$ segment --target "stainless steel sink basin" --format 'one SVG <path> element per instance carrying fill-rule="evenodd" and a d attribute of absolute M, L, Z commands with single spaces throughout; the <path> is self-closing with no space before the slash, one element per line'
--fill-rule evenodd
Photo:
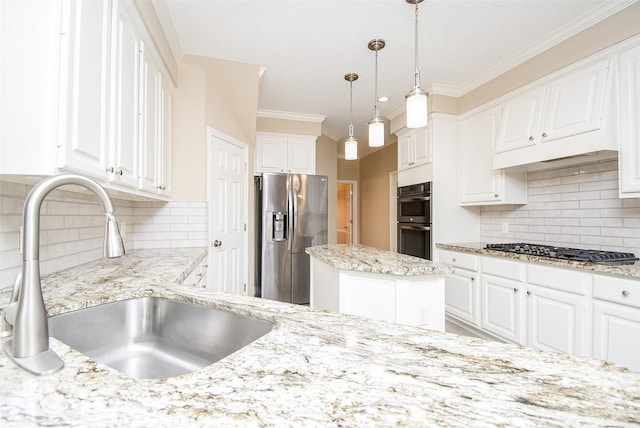
<path fill-rule="evenodd" d="M 49 318 L 49 334 L 53 337 L 84 354 L 106 365 L 135 378 L 165 378 L 189 373 L 210 365 L 249 344 L 271 331 L 273 325 L 265 321 L 195 304 L 154 297 L 145 297 L 116 302 L 66 313 Z"/>

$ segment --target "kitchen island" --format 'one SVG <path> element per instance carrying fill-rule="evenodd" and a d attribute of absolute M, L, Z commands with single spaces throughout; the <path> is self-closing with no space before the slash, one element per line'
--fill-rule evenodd
<path fill-rule="evenodd" d="M 311 256 L 311 292 L 310 307 L 317 309 L 323 309 L 386 321 L 444 331 L 445 324 L 444 274 L 454 271 L 450 266 L 415 257 L 361 245 L 349 244 L 335 244 L 307 248 L 306 252 Z"/>
<path fill-rule="evenodd" d="M 93 262 L 43 279 L 44 295 L 49 315 L 132 297 L 155 296 L 201 304 L 274 322 L 274 330 L 237 352 L 208 367 L 186 375 L 160 380 L 134 380 L 81 354 L 51 338 L 51 346 L 65 361 L 64 370 L 39 378 L 17 368 L 4 355 L 0 355 L 0 426 L 8 427 L 51 426 L 131 427 L 220 426 L 497 426 L 550 426 L 601 425 L 630 426 L 640 424 L 640 375 L 603 362 L 432 331 L 262 299 L 230 295 L 177 284 L 202 253 L 202 248 L 185 257 L 182 269 L 176 265 L 149 281 L 143 273 L 153 274 L 163 257 L 162 250 L 135 251 L 121 259 Z M 0 306 L 7 304 L 8 292 L 0 294 Z M 165 251 L 165 255 L 176 255 L 174 249 Z"/>

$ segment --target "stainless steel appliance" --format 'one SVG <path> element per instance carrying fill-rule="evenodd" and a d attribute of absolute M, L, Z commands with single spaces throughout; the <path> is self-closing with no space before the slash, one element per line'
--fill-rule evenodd
<path fill-rule="evenodd" d="M 431 207 L 432 185 L 431 181 L 414 185 L 398 187 L 398 211 L 397 215 L 398 227 L 397 231 L 398 243 L 397 247 L 399 253 L 410 255 L 430 260 L 431 258 L 431 230 L 432 226 L 431 219 Z"/>
<path fill-rule="evenodd" d="M 484 247 L 491 250 L 538 256 L 559 259 L 580 261 L 597 263 L 612 262 L 627 262 L 640 260 L 632 253 L 618 252 L 562 247 L 558 247 L 546 245 L 526 243 L 503 243 L 501 244 L 488 244 Z"/>
<path fill-rule="evenodd" d="M 309 256 L 304 252 L 307 247 L 327 244 L 328 212 L 327 208 L 328 200 L 327 177 L 313 175 L 265 173 L 261 176 L 255 178 L 257 215 L 256 272 L 256 297 L 300 304 L 308 304 L 310 299 L 310 265 Z"/>

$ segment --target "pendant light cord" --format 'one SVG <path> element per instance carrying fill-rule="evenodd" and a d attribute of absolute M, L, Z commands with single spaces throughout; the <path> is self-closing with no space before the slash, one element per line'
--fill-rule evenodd
<path fill-rule="evenodd" d="M 414 86 L 416 88 L 420 87 L 420 73 L 418 65 L 418 7 L 418 2 L 415 2 L 415 38 L 414 42 L 415 50 L 414 54 L 415 58 Z"/>
<path fill-rule="evenodd" d="M 349 132 L 349 136 L 350 138 L 353 137 L 353 133 L 352 114 L 352 86 L 353 82 L 354 81 L 350 80 L 350 119 Z"/>
<path fill-rule="evenodd" d="M 376 49 L 375 52 L 375 85 L 374 94 L 375 98 L 374 111 L 375 115 L 374 119 L 379 119 L 378 106 L 378 49 Z"/>

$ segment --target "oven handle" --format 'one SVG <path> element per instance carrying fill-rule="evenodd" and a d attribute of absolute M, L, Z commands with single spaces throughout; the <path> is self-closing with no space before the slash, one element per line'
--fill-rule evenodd
<path fill-rule="evenodd" d="M 405 229 L 416 230 L 426 231 L 431 230 L 431 225 L 427 226 L 417 225 L 410 224 L 398 223 L 398 227 L 401 229 Z"/>
<path fill-rule="evenodd" d="M 431 200 L 431 196 L 412 196 L 414 197 L 408 196 L 400 196 L 402 197 L 398 197 L 398 202 L 402 203 L 403 202 L 422 201 L 429 201 Z"/>

